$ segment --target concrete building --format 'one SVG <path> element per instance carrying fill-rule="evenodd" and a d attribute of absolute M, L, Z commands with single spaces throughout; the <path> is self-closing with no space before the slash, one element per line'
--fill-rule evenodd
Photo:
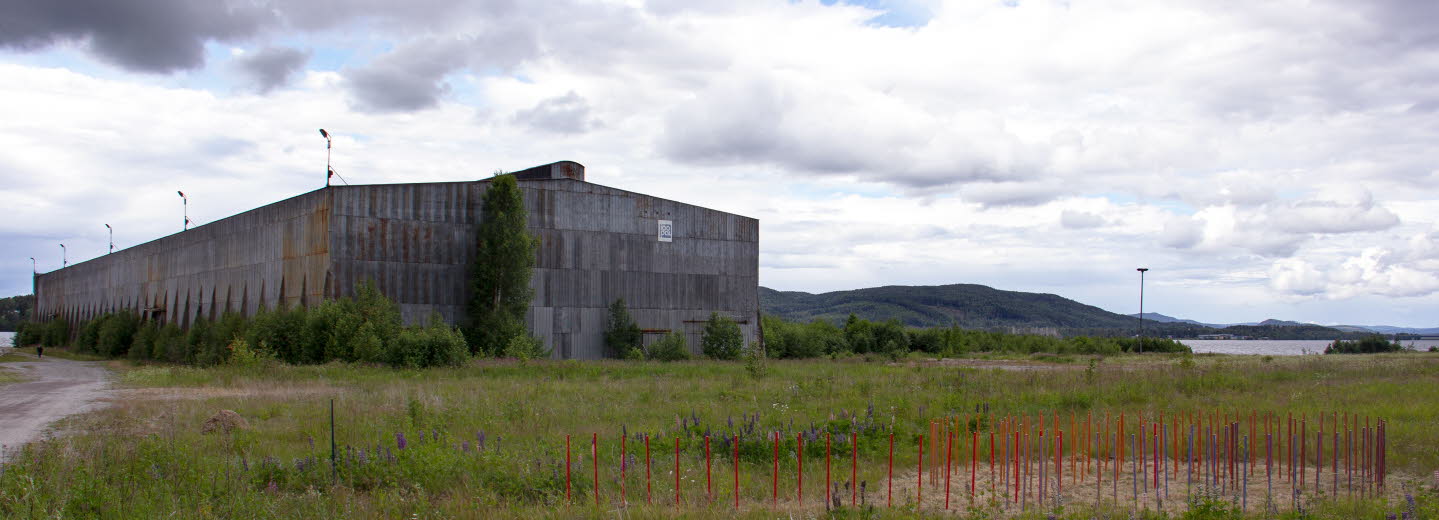
<path fill-rule="evenodd" d="M 63 316 L 74 325 L 106 312 L 133 308 L 148 318 L 186 326 L 198 318 L 213 319 L 230 310 L 252 316 L 261 307 L 304 305 L 351 295 L 358 283 L 371 278 L 385 295 L 398 302 L 406 323 L 421 322 L 434 312 L 453 324 L 463 317 L 482 196 L 490 183 L 481 181 L 327 187 L 35 277 L 36 316 Z M 531 332 L 544 339 L 557 358 L 600 358 L 608 304 L 622 297 L 648 338 L 665 331 L 684 331 L 693 351 L 698 352 L 700 329 L 712 311 L 738 320 L 747 342 L 755 339 L 758 325 L 758 220 L 586 182 L 582 164 L 563 161 L 515 173 L 529 212 L 529 230 L 538 237 L 537 263 L 531 284 L 535 294 L 527 319 Z"/>

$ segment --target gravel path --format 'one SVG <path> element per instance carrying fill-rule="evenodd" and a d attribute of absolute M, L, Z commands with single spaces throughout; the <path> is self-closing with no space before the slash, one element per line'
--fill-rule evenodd
<path fill-rule="evenodd" d="M 27 381 L 0 387 L 0 447 L 0 462 L 5 461 L 13 450 L 26 443 L 38 439 L 50 424 L 67 416 L 93 410 L 106 405 L 102 400 L 111 394 L 108 373 L 99 362 L 80 362 L 48 357 L 42 360 L 2 363 L 0 368 L 20 371 L 27 377 Z"/>

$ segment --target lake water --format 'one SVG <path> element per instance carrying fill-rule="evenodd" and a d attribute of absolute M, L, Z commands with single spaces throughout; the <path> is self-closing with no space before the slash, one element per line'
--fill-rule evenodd
<path fill-rule="evenodd" d="M 1182 339 L 1180 342 L 1188 346 L 1197 353 L 1247 354 L 1264 355 L 1287 355 L 1322 354 L 1324 350 L 1331 342 L 1327 340 L 1204 340 Z M 1426 350 L 1432 346 L 1439 346 L 1439 340 L 1422 340 L 1413 342 L 1415 349 Z M 1402 345 L 1409 347 L 1410 341 L 1404 341 Z"/>
<path fill-rule="evenodd" d="M 0 332 L 0 347 L 5 347 L 12 346 L 13 338 L 16 334 L 13 332 Z"/>

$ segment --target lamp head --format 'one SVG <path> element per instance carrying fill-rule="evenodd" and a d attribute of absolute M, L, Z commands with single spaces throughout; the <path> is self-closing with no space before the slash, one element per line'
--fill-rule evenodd
<path fill-rule="evenodd" d="M 185 198 L 186 198 L 185 194 L 181 191 L 177 190 L 177 193 L 180 197 Z"/>
<path fill-rule="evenodd" d="M 322 128 L 318 130 L 322 136 L 327 139 L 330 139 L 330 135 L 328 133 L 325 129 Z"/>
<path fill-rule="evenodd" d="M 108 229 L 114 230 L 113 229 L 109 224 L 105 224 L 105 227 Z"/>
<path fill-rule="evenodd" d="M 1146 272 L 1150 269 L 1146 268 L 1137 268 L 1137 271 L 1142 272 Z"/>

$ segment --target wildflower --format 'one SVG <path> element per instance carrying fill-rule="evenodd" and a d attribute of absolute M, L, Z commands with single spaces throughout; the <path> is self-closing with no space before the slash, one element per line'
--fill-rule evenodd
<path fill-rule="evenodd" d="M 419 430 L 418 435 L 418 442 L 423 443 L 425 439 L 425 433 L 423 430 Z"/>
<path fill-rule="evenodd" d="M 271 493 L 278 493 L 278 486 L 274 480 L 270 480 L 267 485 L 267 491 Z"/>
<path fill-rule="evenodd" d="M 463 441 L 461 445 L 461 448 L 462 452 L 468 453 L 470 449 L 470 445 L 469 441 Z"/>
<path fill-rule="evenodd" d="M 477 451 L 482 451 L 485 447 L 485 443 L 486 435 L 482 430 L 477 433 Z"/>
<path fill-rule="evenodd" d="M 396 440 L 397 448 L 401 450 L 406 449 L 407 443 L 406 438 L 402 432 L 396 432 Z"/>

